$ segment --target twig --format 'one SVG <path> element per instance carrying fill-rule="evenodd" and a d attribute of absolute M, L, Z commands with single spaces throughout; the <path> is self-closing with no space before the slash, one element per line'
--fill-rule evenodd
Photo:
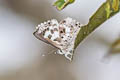
<path fill-rule="evenodd" d="M 77 36 L 75 43 L 75 48 L 77 48 L 77 47 L 83 39 L 84 39 L 92 32 L 103 23 L 113 16 L 114 15 L 120 11 L 120 0 L 107 0 L 106 2 L 101 5 L 101 6 L 91 18 L 90 17 L 89 23 L 81 28 Z"/>

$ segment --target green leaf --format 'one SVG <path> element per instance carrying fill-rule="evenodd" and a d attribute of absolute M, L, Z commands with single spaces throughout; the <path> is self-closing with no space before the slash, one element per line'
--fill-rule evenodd
<path fill-rule="evenodd" d="M 77 48 L 77 47 L 80 43 L 82 40 L 83 40 L 92 32 L 98 27 L 110 18 L 114 15 L 120 11 L 120 0 L 107 0 L 107 1 L 103 3 L 100 7 L 93 15 L 89 20 L 89 23 L 87 25 L 83 26 L 82 27 L 79 32 L 78 34 L 74 45 L 75 45 L 75 48 Z"/>
<path fill-rule="evenodd" d="M 104 2 L 92 16 L 89 20 L 88 24 L 85 25 L 81 27 L 80 31 L 79 32 L 75 41 L 74 47 L 75 45 L 74 49 L 78 48 L 77 47 L 81 42 L 82 41 L 91 33 L 102 24 L 113 16 L 120 11 L 120 0 L 106 0 L 106 2 Z M 56 6 L 58 10 L 61 10 L 69 4 L 74 2 L 74 0 L 66 0 L 66 2 L 63 0 L 59 0 L 55 2 L 54 5 L 55 6 Z"/>
<path fill-rule="evenodd" d="M 64 8 L 69 4 L 73 3 L 75 0 L 58 0 L 54 3 L 54 7 L 55 5 L 58 10 L 62 10 Z"/>

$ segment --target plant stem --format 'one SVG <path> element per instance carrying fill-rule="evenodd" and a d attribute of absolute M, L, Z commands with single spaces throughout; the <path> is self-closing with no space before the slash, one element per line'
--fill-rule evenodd
<path fill-rule="evenodd" d="M 83 40 L 92 32 L 103 23 L 114 15 L 120 11 L 120 0 L 107 0 L 106 2 L 101 5 L 101 6 L 89 20 L 89 23 L 86 25 L 81 27 L 80 31 L 79 32 L 75 41 L 75 47 L 74 48 L 76 49 L 78 45 L 79 45 L 82 40 Z"/>

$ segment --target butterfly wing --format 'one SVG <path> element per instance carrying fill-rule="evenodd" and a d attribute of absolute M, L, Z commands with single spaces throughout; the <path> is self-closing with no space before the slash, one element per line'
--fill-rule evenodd
<path fill-rule="evenodd" d="M 38 26 L 36 29 L 36 31 L 32 34 L 36 35 L 34 36 L 40 40 L 44 41 L 45 43 L 50 44 L 55 47 L 58 48 L 60 48 L 60 43 L 61 41 L 59 33 L 59 22 L 58 24 L 57 20 L 53 19 L 52 20 L 48 20 L 47 22 L 42 23 L 39 25 Z"/>
<path fill-rule="evenodd" d="M 33 34 L 36 38 L 48 44 L 50 43 L 43 37 L 43 34 L 38 33 L 38 28 Z"/>
<path fill-rule="evenodd" d="M 33 34 L 39 39 L 49 44 L 50 44 L 55 47 L 59 49 L 58 50 L 57 53 L 60 54 L 65 55 L 65 57 L 71 61 L 73 57 L 74 50 L 74 46 L 75 40 L 79 31 L 81 27 L 80 28 L 80 23 L 75 20 L 74 20 L 71 18 L 67 18 L 63 20 L 62 20 L 59 24 L 57 20 L 53 19 L 46 22 L 42 23 L 39 25 L 38 26 L 36 30 Z"/>

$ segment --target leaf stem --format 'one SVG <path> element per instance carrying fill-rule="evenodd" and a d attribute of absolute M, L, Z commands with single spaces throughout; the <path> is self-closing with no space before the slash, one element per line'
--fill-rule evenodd
<path fill-rule="evenodd" d="M 77 48 L 77 47 L 80 43 L 82 40 L 83 40 L 92 32 L 103 23 L 113 16 L 114 15 L 120 11 L 120 0 L 107 0 L 107 1 L 103 3 L 100 7 L 89 20 L 89 23 L 86 25 L 81 27 L 80 31 L 79 32 L 75 41 L 75 45 L 74 43 L 75 47 L 73 48 Z"/>

